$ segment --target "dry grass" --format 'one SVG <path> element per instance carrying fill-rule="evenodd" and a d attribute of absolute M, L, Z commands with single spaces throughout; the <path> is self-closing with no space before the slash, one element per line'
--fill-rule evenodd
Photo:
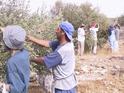
<path fill-rule="evenodd" d="M 79 83 L 81 84 L 79 84 L 77 89 L 78 91 L 78 93 L 124 93 L 124 73 L 123 76 L 120 77 L 114 76 L 109 75 L 106 79 L 102 80 L 88 81 L 83 81 Z"/>
<path fill-rule="evenodd" d="M 44 93 L 43 90 L 40 86 L 40 85 L 35 82 L 31 83 L 30 84 L 29 89 L 29 93 Z"/>
<path fill-rule="evenodd" d="M 76 64 L 79 69 L 81 64 L 85 65 L 90 64 L 95 64 L 99 65 L 100 63 L 100 65 L 108 67 L 108 70 L 110 71 L 111 70 L 110 65 L 111 67 L 114 66 L 120 66 L 122 69 L 122 71 L 118 72 L 118 74 L 113 75 L 109 72 L 107 74 L 107 77 L 105 79 L 101 80 L 94 80 L 88 81 L 90 80 L 80 81 L 78 86 L 77 88 L 78 92 L 76 93 L 124 93 L 124 63 L 123 63 L 124 61 L 119 59 L 120 58 L 124 57 L 124 40 L 120 40 L 119 45 L 120 45 L 120 49 L 119 53 L 116 53 L 112 54 L 109 48 L 107 43 L 103 48 L 98 51 L 98 54 L 94 56 L 95 55 L 87 55 L 87 54 L 83 56 L 84 60 L 78 59 L 76 60 L 78 61 L 82 61 L 77 64 Z M 90 59 L 95 60 L 93 59 L 97 60 L 98 58 L 105 59 L 109 60 L 107 63 L 107 61 L 105 62 L 98 62 L 94 61 L 96 62 L 90 60 Z M 113 59 L 112 61 L 110 60 L 108 59 L 113 57 L 117 57 L 117 59 Z"/>

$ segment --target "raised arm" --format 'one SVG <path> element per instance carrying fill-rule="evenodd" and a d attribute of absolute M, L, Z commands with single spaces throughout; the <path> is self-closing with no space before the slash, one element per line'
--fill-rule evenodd
<path fill-rule="evenodd" d="M 38 39 L 32 36 L 29 35 L 27 36 L 28 40 L 29 40 L 35 43 L 45 47 L 50 47 L 49 44 L 50 41 L 46 40 Z"/>
<path fill-rule="evenodd" d="M 4 29 L 4 28 L 0 26 L 0 31 L 2 31 L 3 33 Z"/>
<path fill-rule="evenodd" d="M 98 31 L 99 31 L 99 24 L 97 24 L 95 30 Z"/>

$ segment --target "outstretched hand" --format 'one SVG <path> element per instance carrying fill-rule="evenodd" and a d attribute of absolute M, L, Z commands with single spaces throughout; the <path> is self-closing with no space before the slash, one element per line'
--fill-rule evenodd
<path fill-rule="evenodd" d="M 30 62 L 33 62 L 37 64 L 42 64 L 43 62 L 43 57 L 39 56 L 35 56 L 37 57 L 32 57 L 30 58 Z"/>

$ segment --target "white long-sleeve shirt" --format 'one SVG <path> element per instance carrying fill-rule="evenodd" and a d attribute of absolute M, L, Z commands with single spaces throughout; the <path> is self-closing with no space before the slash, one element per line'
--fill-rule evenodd
<path fill-rule="evenodd" d="M 85 30 L 82 28 L 78 28 L 78 41 L 84 41 L 85 39 Z"/>

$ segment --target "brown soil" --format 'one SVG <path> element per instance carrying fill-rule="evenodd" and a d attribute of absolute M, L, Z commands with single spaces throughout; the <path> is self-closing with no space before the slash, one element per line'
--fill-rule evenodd
<path fill-rule="evenodd" d="M 111 54 L 108 50 L 108 45 L 107 43 L 103 49 L 99 51 L 97 55 L 83 55 L 85 56 L 81 59 L 77 58 L 77 63 L 76 70 L 77 76 L 79 80 L 77 89 L 78 91 L 78 93 L 124 93 L 124 28 L 122 28 L 121 31 L 119 43 L 120 50 L 119 53 L 113 54 Z"/>

